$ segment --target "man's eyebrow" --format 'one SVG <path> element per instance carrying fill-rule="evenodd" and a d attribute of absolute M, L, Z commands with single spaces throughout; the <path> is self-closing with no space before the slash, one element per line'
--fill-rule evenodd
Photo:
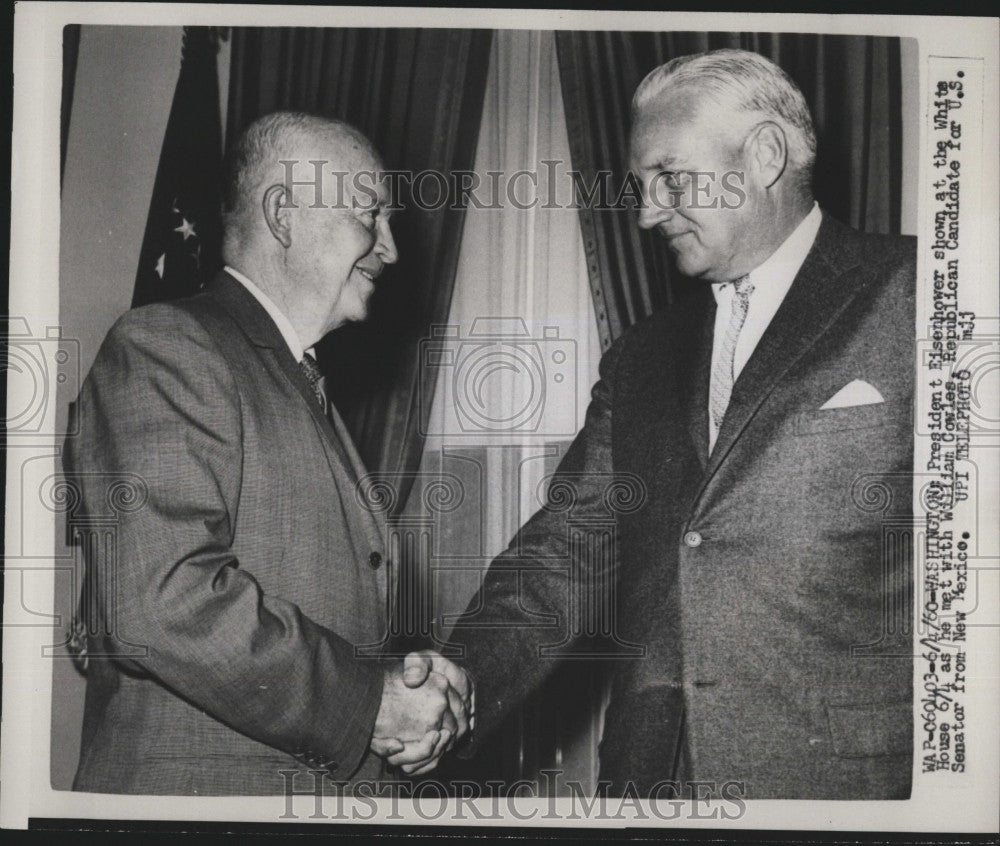
<path fill-rule="evenodd" d="M 646 170 L 660 169 L 665 170 L 671 169 L 679 163 L 681 159 L 675 155 L 664 152 L 654 154 L 648 159 L 641 163 L 641 167 Z"/>

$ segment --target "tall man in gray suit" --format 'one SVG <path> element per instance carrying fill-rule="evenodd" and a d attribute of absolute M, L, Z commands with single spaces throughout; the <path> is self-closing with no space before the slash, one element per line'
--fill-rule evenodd
<path fill-rule="evenodd" d="M 782 70 L 756 53 L 726 50 L 675 59 L 649 73 L 634 95 L 630 154 L 644 193 L 638 225 L 666 237 L 681 272 L 704 282 L 694 295 L 632 328 L 604 355 L 585 422 L 556 473 L 560 492 L 575 488 L 572 522 L 606 521 L 608 476 L 627 473 L 645 484 L 642 505 L 617 517 L 617 557 L 577 562 L 589 585 L 617 583 L 616 636 L 643 649 L 642 658 L 616 661 L 600 753 L 600 776 L 616 792 L 664 799 L 693 792 L 741 792 L 747 798 L 905 799 L 910 793 L 912 756 L 912 644 L 905 618 L 912 598 L 908 556 L 893 559 L 883 540 L 885 518 L 908 519 L 911 503 L 915 250 L 914 239 L 861 234 L 835 221 L 814 202 L 810 186 L 817 142 L 804 97 Z M 492 566 L 453 639 L 466 648 L 465 665 L 478 685 L 478 736 L 487 734 L 555 668 L 541 647 L 561 641 L 549 628 L 488 628 L 479 621 L 524 620 L 524 609 L 567 618 L 569 556 L 588 550 L 568 546 L 565 498 L 536 513 Z"/>
<path fill-rule="evenodd" d="M 372 658 L 387 630 L 388 561 L 383 526 L 357 503 L 355 486 L 364 469 L 342 420 L 328 401 L 310 348 L 338 325 L 366 318 L 369 297 L 383 268 L 397 260 L 379 157 L 363 134 L 345 124 L 296 113 L 274 113 L 251 124 L 238 143 L 227 180 L 224 251 L 227 267 L 198 297 L 128 311 L 109 332 L 76 403 L 81 433 L 67 442 L 66 469 L 80 487 L 85 514 L 103 513 L 108 476 L 136 480 L 137 500 L 117 525 L 117 560 L 112 568 L 91 549 L 86 586 L 92 618 L 82 751 L 74 789 L 95 792 L 163 794 L 282 794 L 290 784 L 295 791 L 311 789 L 314 776 L 349 783 L 386 777 L 386 761 L 419 772 L 430 770 L 446 747 L 468 729 L 472 693 L 463 672 L 435 653 L 387 663 Z M 323 186 L 297 184 L 315 178 L 314 162 L 323 162 Z"/>

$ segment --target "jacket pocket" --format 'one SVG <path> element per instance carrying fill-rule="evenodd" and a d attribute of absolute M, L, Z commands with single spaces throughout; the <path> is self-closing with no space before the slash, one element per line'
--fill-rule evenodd
<path fill-rule="evenodd" d="M 884 425 L 894 420 L 903 410 L 903 403 L 896 401 L 886 401 L 874 404 L 807 411 L 800 413 L 794 420 L 794 434 L 799 435 L 809 435 L 842 431 L 848 431 L 872 428 Z"/>
<path fill-rule="evenodd" d="M 912 751 L 912 704 L 909 700 L 889 703 L 848 706 L 828 705 L 827 712 L 831 737 L 835 754 L 845 758 L 860 758 L 887 755 L 902 755 Z"/>

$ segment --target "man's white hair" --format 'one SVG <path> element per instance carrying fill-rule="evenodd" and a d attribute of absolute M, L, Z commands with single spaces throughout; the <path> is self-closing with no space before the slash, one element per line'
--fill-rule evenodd
<path fill-rule="evenodd" d="M 633 119 L 647 106 L 666 91 L 687 87 L 696 95 L 710 99 L 718 107 L 720 118 L 730 120 L 732 115 L 743 115 L 745 125 L 738 128 L 746 131 L 755 121 L 772 120 L 785 131 L 789 167 L 808 185 L 816 153 L 816 138 L 811 116 L 802 92 L 779 66 L 757 53 L 735 49 L 721 49 L 708 52 L 678 57 L 656 68 L 645 77 L 636 90 L 632 102 Z"/>
<path fill-rule="evenodd" d="M 245 231 L 259 212 L 260 198 L 254 193 L 259 183 L 276 168 L 280 160 L 289 156 L 297 141 L 304 138 L 325 138 L 344 149 L 355 147 L 377 155 L 369 139 L 355 127 L 344 121 L 296 111 L 277 111 L 258 118 L 245 129 L 225 158 L 222 206 L 224 240 L 223 251 L 228 259 Z"/>

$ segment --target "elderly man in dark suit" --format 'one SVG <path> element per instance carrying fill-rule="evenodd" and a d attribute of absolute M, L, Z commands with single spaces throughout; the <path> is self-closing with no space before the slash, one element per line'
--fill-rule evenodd
<path fill-rule="evenodd" d="M 66 469 L 80 487 L 84 511 L 101 512 L 108 474 L 141 480 L 145 502 L 122 517 L 117 529 L 117 566 L 103 570 L 98 549 L 89 551 L 87 593 L 97 614 L 113 608 L 115 616 L 90 621 L 89 664 L 81 758 L 74 788 L 94 792 L 166 794 L 282 794 L 297 770 L 293 790 L 309 789 L 319 772 L 337 783 L 387 777 L 386 762 L 425 772 L 469 725 L 471 691 L 463 672 L 435 653 L 409 656 L 406 663 L 377 660 L 386 631 L 388 569 L 382 525 L 358 504 L 354 486 L 365 471 L 343 422 L 327 398 L 311 347 L 337 326 L 366 318 L 369 297 L 384 266 L 397 260 L 379 157 L 365 137 L 347 124 L 295 113 L 274 113 L 251 124 L 235 147 L 226 199 L 224 255 L 227 267 L 198 297 L 129 311 L 110 330 L 76 403 L 81 433 L 67 442 Z"/>
<path fill-rule="evenodd" d="M 640 479 L 645 490 L 641 505 L 617 517 L 617 556 L 566 567 L 567 556 L 588 552 L 583 546 L 567 547 L 566 498 L 537 512 L 492 566 L 453 638 L 466 649 L 465 665 L 479 687 L 478 735 L 485 735 L 555 668 L 541 647 L 560 640 L 544 627 L 488 627 L 481 621 L 524 620 L 525 610 L 567 618 L 568 573 L 585 573 L 587 586 L 617 582 L 615 630 L 621 641 L 642 646 L 642 658 L 616 661 L 600 753 L 600 776 L 616 792 L 663 799 L 680 794 L 738 791 L 748 798 L 888 799 L 909 797 L 912 759 L 912 647 L 909 630 L 886 615 L 911 603 L 908 557 L 892 560 L 883 542 L 883 506 L 891 500 L 894 515 L 909 516 L 912 478 L 915 246 L 912 239 L 861 234 L 835 221 L 813 201 L 810 184 L 817 142 L 803 95 L 779 67 L 753 52 L 723 50 L 674 60 L 652 71 L 634 93 L 631 165 L 644 190 L 639 224 L 666 237 L 681 272 L 704 282 L 692 297 L 633 327 L 604 355 L 586 421 L 555 474 L 561 494 L 574 487 L 573 521 L 606 520 L 605 486 L 614 474 Z"/>

